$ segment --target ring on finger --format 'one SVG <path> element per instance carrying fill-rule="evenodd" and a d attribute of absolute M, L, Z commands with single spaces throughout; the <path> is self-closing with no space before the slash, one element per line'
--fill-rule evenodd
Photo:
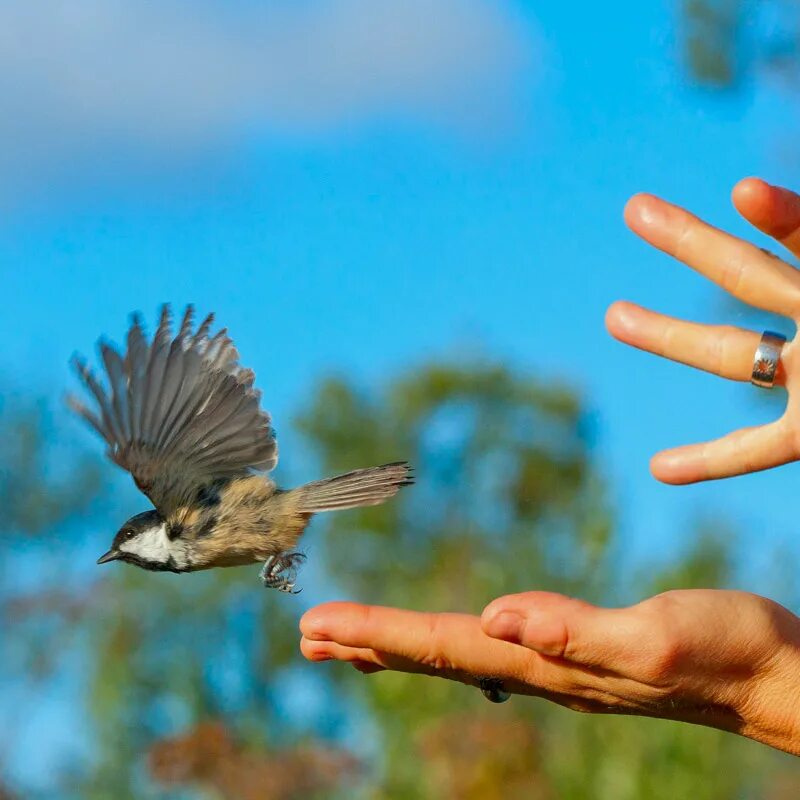
<path fill-rule="evenodd" d="M 773 388 L 783 346 L 787 339 L 780 334 L 769 331 L 764 331 L 755 352 L 751 377 L 751 384 L 763 388 Z"/>
<path fill-rule="evenodd" d="M 510 693 L 505 690 L 502 680 L 494 677 L 480 677 L 478 680 L 478 685 L 486 699 L 493 703 L 502 703 L 507 701 L 511 697 Z"/>

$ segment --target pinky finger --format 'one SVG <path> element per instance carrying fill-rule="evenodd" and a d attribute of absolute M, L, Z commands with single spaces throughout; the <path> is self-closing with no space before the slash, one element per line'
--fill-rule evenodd
<path fill-rule="evenodd" d="M 660 452 L 651 459 L 651 471 L 658 480 L 670 484 L 686 484 L 729 477 L 764 470 L 794 461 L 799 453 L 792 434 L 784 420 L 784 419 L 762 426 L 740 429 L 714 441 L 680 447 Z"/>

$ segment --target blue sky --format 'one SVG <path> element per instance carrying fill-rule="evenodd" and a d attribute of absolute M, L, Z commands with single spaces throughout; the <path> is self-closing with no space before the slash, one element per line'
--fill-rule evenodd
<path fill-rule="evenodd" d="M 750 386 L 730 384 L 625 348 L 605 334 L 602 318 L 609 303 L 623 297 L 685 318 L 750 323 L 701 278 L 636 240 L 622 224 L 622 205 L 636 191 L 656 192 L 741 235 L 754 236 L 730 207 L 729 192 L 736 180 L 749 174 L 800 187 L 797 163 L 786 155 L 797 120 L 782 94 L 763 84 L 721 97 L 687 88 L 676 40 L 676 11 L 673 2 L 568 5 L 477 0 L 292 0 L 184 3 L 137 4 L 132 0 L 45 0 L 34 9 L 20 0 L 0 7 L 0 83 L 0 271 L 5 300 L 0 320 L 0 380 L 16 391 L 47 395 L 56 405 L 71 381 L 66 362 L 75 349 L 89 354 L 101 333 L 120 340 L 130 311 L 141 308 L 152 325 L 158 304 L 193 302 L 228 326 L 273 412 L 293 476 L 312 478 L 311 468 L 293 458 L 288 421 L 325 371 L 356 373 L 367 388 L 434 355 L 480 354 L 509 361 L 523 370 L 569 381 L 586 398 L 597 430 L 597 464 L 612 489 L 628 551 L 624 566 L 670 555 L 688 543 L 697 514 L 731 523 L 740 531 L 750 564 L 739 585 L 791 601 L 761 576 L 769 544 L 794 543 L 800 506 L 795 489 L 800 467 L 691 487 L 666 487 L 650 478 L 647 459 L 658 448 L 707 438 L 776 415 Z M 29 726 L 27 748 L 66 753 L 51 720 L 70 713 L 61 694 L 41 706 L 42 723 Z M 73 434 L 99 451 L 99 444 L 82 430 Z"/>
<path fill-rule="evenodd" d="M 753 173 L 779 183 L 800 185 L 797 167 L 783 155 L 795 120 L 778 91 L 750 85 L 737 95 L 716 96 L 687 88 L 676 41 L 676 10 L 670 2 L 585 5 L 580 9 L 555 3 L 491 3 L 487 0 L 280 2 L 205 2 L 192 14 L 177 0 L 147 8 L 130 0 L 65 2 L 48 0 L 46 12 L 35 14 L 19 1 L 0 8 L 0 70 L 19 79 L 0 84 L 0 99 L 10 112 L 0 126 L 0 270 L 6 301 L 0 320 L 0 374 L 9 386 L 59 399 L 70 380 L 66 364 L 73 349 L 89 353 L 100 333 L 121 339 L 129 311 L 141 308 L 151 322 L 161 301 L 193 302 L 229 327 L 247 364 L 253 366 L 281 433 L 322 372 L 355 372 L 367 387 L 434 354 L 481 353 L 572 382 L 593 410 L 598 438 L 598 463 L 611 484 L 632 558 L 668 555 L 691 534 L 686 521 L 701 513 L 732 521 L 752 543 L 793 541 L 798 509 L 793 490 L 799 467 L 697 487 L 664 487 L 649 477 L 647 459 L 657 448 L 711 437 L 774 415 L 749 386 L 729 384 L 624 348 L 605 334 L 602 318 L 610 301 L 624 297 L 692 320 L 738 321 L 715 287 L 634 239 L 620 219 L 625 200 L 640 189 L 664 195 L 738 234 L 752 235 L 730 206 L 729 192 L 735 180 Z M 755 570 L 748 586 L 765 591 Z"/>

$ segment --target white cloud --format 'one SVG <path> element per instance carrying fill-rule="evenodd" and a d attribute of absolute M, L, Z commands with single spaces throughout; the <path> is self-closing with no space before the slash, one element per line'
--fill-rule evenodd
<path fill-rule="evenodd" d="M 501 0 L 175 0 L 0 0 L 0 179 L 5 184 L 45 181 L 72 165 L 107 157 L 156 158 L 168 165 L 187 153 L 227 147 L 246 136 L 262 133 L 313 135 L 375 118 L 394 117 L 469 129 L 509 112 L 514 83 L 529 58 L 529 38 Z"/>

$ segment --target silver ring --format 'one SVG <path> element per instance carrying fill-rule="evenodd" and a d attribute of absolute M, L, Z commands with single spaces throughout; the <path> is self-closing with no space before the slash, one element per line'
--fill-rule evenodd
<path fill-rule="evenodd" d="M 507 701 L 511 696 L 509 692 L 505 691 L 501 679 L 490 677 L 480 677 L 478 681 L 479 686 L 484 696 L 492 703 L 502 703 Z"/>
<path fill-rule="evenodd" d="M 773 388 L 782 349 L 787 338 L 780 334 L 768 331 L 764 331 L 755 353 L 751 378 L 751 383 L 756 386 L 764 388 Z"/>

